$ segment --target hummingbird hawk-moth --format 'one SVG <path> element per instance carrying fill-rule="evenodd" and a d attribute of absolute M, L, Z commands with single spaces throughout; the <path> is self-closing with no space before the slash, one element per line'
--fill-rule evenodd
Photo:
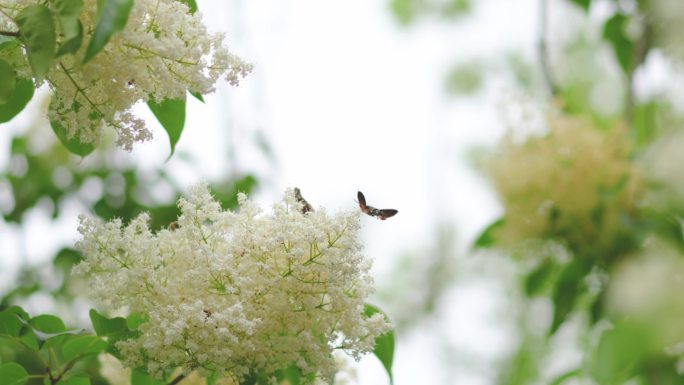
<path fill-rule="evenodd" d="M 310 204 L 302 197 L 301 192 L 299 188 L 295 187 L 294 190 L 295 198 L 302 206 L 301 210 L 303 214 L 314 211 L 314 207 Z"/>
<path fill-rule="evenodd" d="M 360 210 L 370 216 L 375 217 L 381 220 L 384 220 L 397 214 L 399 210 L 393 209 L 378 209 L 374 207 L 367 205 L 365 197 L 362 192 L 358 191 L 357 196 L 359 204 Z"/>

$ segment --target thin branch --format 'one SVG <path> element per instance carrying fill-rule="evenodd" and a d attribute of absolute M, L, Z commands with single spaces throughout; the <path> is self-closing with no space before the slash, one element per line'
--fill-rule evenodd
<path fill-rule="evenodd" d="M 552 74 L 551 67 L 549 60 L 549 55 L 546 41 L 548 14 L 548 0 L 540 0 L 540 24 L 539 31 L 538 52 L 543 76 L 549 92 L 552 97 L 556 96 L 559 92 L 559 88 Z"/>
<path fill-rule="evenodd" d="M 183 374 L 179 374 L 179 375 L 167 384 L 168 385 L 176 385 L 184 379 L 185 379 L 185 375 Z"/>
<path fill-rule="evenodd" d="M 11 31 L 0 31 L 0 35 L 3 36 L 15 37 L 19 37 L 20 36 L 19 32 Z"/>

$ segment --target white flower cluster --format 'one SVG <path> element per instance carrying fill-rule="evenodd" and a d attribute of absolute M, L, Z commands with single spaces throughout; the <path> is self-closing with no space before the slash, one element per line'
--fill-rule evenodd
<path fill-rule="evenodd" d="M 362 315 L 365 300 L 372 291 L 371 262 L 362 254 L 357 235 L 359 224 L 358 211 L 331 215 L 322 209 L 304 214 L 291 189 L 287 191 L 283 200 L 274 204 L 272 213 L 264 213 L 243 195 L 239 196 L 240 212 L 223 211 L 204 184 L 192 187 L 189 198 L 179 200 L 181 214 L 174 229 L 151 232 L 147 224 L 149 216 L 142 214 L 125 227 L 119 219 L 106 223 L 98 219 L 82 217 L 79 230 L 83 237 L 76 245 L 85 258 L 74 270 L 74 274 L 88 278 L 91 297 L 112 309 L 128 307 L 131 312 L 147 316 L 150 320 L 140 326 L 141 337 L 118 343 L 127 366 L 137 367 L 145 365 L 150 372 L 158 374 L 170 368 L 181 367 L 185 371 L 216 371 L 239 378 L 251 373 L 269 374 L 294 364 L 307 374 L 314 373 L 321 378 L 330 378 L 337 369 L 332 352 L 342 350 L 356 358 L 373 350 L 375 338 L 391 329 L 383 315 L 376 314 L 369 318 Z"/>
<path fill-rule="evenodd" d="M 249 73 L 251 66 L 229 52 L 225 46 L 223 34 L 210 34 L 203 24 L 200 12 L 190 14 L 188 7 L 178 0 L 135 0 L 124 31 L 114 35 L 104 49 L 82 67 L 80 62 L 96 22 L 97 0 L 85 0 L 80 19 L 85 30 L 84 43 L 76 55 L 65 55 L 57 58 L 46 79 L 54 93 L 49 112 L 50 119 L 68 130 L 68 137 L 75 137 L 83 143 L 98 143 L 103 123 L 114 128 L 118 134 L 118 144 L 130 152 L 134 143 L 151 139 L 152 135 L 142 120 L 130 111 L 134 104 L 151 100 L 158 102 L 166 98 L 183 99 L 188 91 L 204 94 L 213 92 L 216 81 L 223 77 L 232 85 L 237 85 L 240 78 Z M 37 0 L 0 0 L 4 16 L 12 17 L 26 6 L 40 2 Z M 22 76 L 30 76 L 25 59 Z M 9 24 L 5 19 L 2 24 Z"/>

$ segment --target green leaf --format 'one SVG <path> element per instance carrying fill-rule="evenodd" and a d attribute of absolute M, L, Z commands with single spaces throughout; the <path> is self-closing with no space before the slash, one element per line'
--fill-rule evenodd
<path fill-rule="evenodd" d="M 96 336 L 82 335 L 74 338 L 65 343 L 62 349 L 65 361 L 70 361 L 76 357 L 103 352 L 107 348 L 108 344 L 107 342 Z"/>
<path fill-rule="evenodd" d="M 109 319 L 99 313 L 95 309 L 91 309 L 89 314 L 90 316 L 91 322 L 98 336 L 103 336 L 105 337 L 115 335 L 129 330 L 127 326 L 126 319 L 121 317 L 117 317 Z"/>
<path fill-rule="evenodd" d="M 18 79 L 12 95 L 7 103 L 3 104 L 0 104 L 0 123 L 4 123 L 9 121 L 22 111 L 31 99 L 32 99 L 34 91 L 34 85 L 32 81 L 28 79 Z"/>
<path fill-rule="evenodd" d="M 626 27 L 628 23 L 628 17 L 619 13 L 617 13 L 605 22 L 603 33 L 603 37 L 611 43 L 618 63 L 626 75 L 632 72 L 634 68 L 634 55 L 635 45 L 629 38 L 626 33 Z"/>
<path fill-rule="evenodd" d="M 28 374 L 26 370 L 20 365 L 16 363 L 11 362 L 0 365 L 0 385 L 21 385 L 25 384 L 28 380 Z"/>
<path fill-rule="evenodd" d="M 637 104 L 634 109 L 632 123 L 633 129 L 632 131 L 635 144 L 640 148 L 648 144 L 657 137 L 658 130 L 656 130 L 657 124 L 659 104 L 657 101 L 650 101 L 643 104 Z"/>
<path fill-rule="evenodd" d="M 4 310 L 3 312 L 5 312 L 9 314 L 15 314 L 20 318 L 26 321 L 28 321 L 30 318 L 29 314 L 20 307 L 15 305 L 16 306 L 11 306 Z"/>
<path fill-rule="evenodd" d="M 79 19 L 80 12 L 83 6 L 83 0 L 54 0 L 54 4 L 62 27 L 62 31 L 64 35 L 62 43 L 58 50 L 57 55 L 58 56 L 68 53 L 74 53 L 80 48 L 83 36 L 83 27 Z"/>
<path fill-rule="evenodd" d="M 503 227 L 505 223 L 504 218 L 500 218 L 494 222 L 489 225 L 479 236 L 476 240 L 474 244 L 474 248 L 488 248 L 492 246 L 496 243 L 495 232 L 499 229 Z"/>
<path fill-rule="evenodd" d="M 564 373 L 555 378 L 549 385 L 560 385 L 570 379 L 578 376 L 582 373 L 581 369 L 575 369 Z"/>
<path fill-rule="evenodd" d="M 46 315 L 40 315 L 32 318 L 29 323 L 33 328 L 41 332 L 50 334 L 59 333 L 66 331 L 66 327 L 61 319 L 56 316 L 44 314 Z"/>
<path fill-rule="evenodd" d="M 300 381 L 301 375 L 300 370 L 295 366 L 290 366 L 287 368 L 278 372 L 277 377 L 280 383 L 285 379 L 289 385 L 300 385 Z"/>
<path fill-rule="evenodd" d="M 55 121 L 51 119 L 51 126 L 56 135 L 62 144 L 71 152 L 82 157 L 84 157 L 91 153 L 95 150 L 95 145 L 91 143 L 81 143 L 76 136 L 69 138 L 68 135 L 68 131 L 62 125 Z"/>
<path fill-rule="evenodd" d="M 35 350 L 39 350 L 39 344 L 38 339 L 34 331 L 29 326 L 24 326 L 20 332 L 19 339 L 23 344 L 31 349 Z"/>
<path fill-rule="evenodd" d="M 189 8 L 190 14 L 194 14 L 196 12 L 198 8 L 195 0 L 177 0 L 180 1 L 182 3 L 186 4 Z"/>
<path fill-rule="evenodd" d="M 136 314 L 132 314 L 127 317 L 126 318 L 126 323 L 129 330 L 133 330 L 137 329 L 140 325 L 148 321 L 149 320 L 147 317 Z"/>
<path fill-rule="evenodd" d="M 0 35 L 0 49 L 3 49 L 6 45 L 13 44 L 15 43 L 17 39 L 16 38 L 12 36 L 8 36 Z"/>
<path fill-rule="evenodd" d="M 77 52 L 81 46 L 83 38 L 83 27 L 80 21 L 77 21 L 79 31 L 77 35 L 72 38 L 68 40 L 65 40 L 59 48 L 56 55 L 59 56 L 66 54 L 71 54 Z"/>
<path fill-rule="evenodd" d="M 143 373 L 136 369 L 131 371 L 131 385 L 162 385 L 166 384 L 162 381 L 159 381 L 152 378 L 148 374 Z"/>
<path fill-rule="evenodd" d="M 391 385 L 393 382 L 392 368 L 395 342 L 394 332 L 392 331 L 377 337 L 375 340 L 375 347 L 373 353 L 382 363 L 389 377 Z M 383 314 L 387 319 L 388 317 L 381 310 L 374 306 L 369 304 L 365 304 L 364 309 L 364 314 L 366 317 L 370 317 L 374 314 L 379 313 Z"/>
<path fill-rule="evenodd" d="M 69 378 L 60 380 L 56 385 L 91 385 L 91 383 L 90 378 L 84 377 L 71 377 Z"/>
<path fill-rule="evenodd" d="M 550 274 L 554 271 L 555 265 L 548 259 L 544 261 L 527 275 L 524 280 L 524 289 L 525 293 L 528 297 L 532 297 L 540 293 L 549 279 Z"/>
<path fill-rule="evenodd" d="M 124 29 L 134 2 L 133 0 L 100 0 L 98 3 L 98 18 L 96 26 L 85 53 L 82 63 L 85 64 L 101 51 L 113 35 L 120 32 Z"/>
<path fill-rule="evenodd" d="M 201 93 L 197 92 L 189 91 L 190 94 L 198 100 L 203 103 L 205 103 L 205 101 Z"/>
<path fill-rule="evenodd" d="M 171 153 L 169 158 L 174 154 L 176 144 L 179 140 L 183 130 L 185 122 L 186 101 L 177 99 L 164 99 L 158 104 L 151 100 L 147 103 L 150 109 L 157 118 L 166 131 L 169 137 L 171 149 Z"/>
<path fill-rule="evenodd" d="M 16 16 L 15 21 L 19 28 L 20 36 L 27 49 L 29 62 L 37 82 L 42 81 L 47 74 L 54 60 L 56 48 L 56 38 L 55 25 L 50 11 L 46 6 L 37 4 L 28 6 L 25 8 Z"/>
<path fill-rule="evenodd" d="M 554 306 L 554 311 L 552 324 L 549 333 L 550 336 L 555 333 L 575 307 L 577 299 L 581 293 L 581 288 L 585 277 L 591 269 L 592 264 L 579 260 L 574 260 L 567 264 L 561 273 L 554 291 L 552 299 Z"/>
<path fill-rule="evenodd" d="M 17 314 L 10 312 L 4 311 L 0 313 L 0 334 L 11 336 L 19 336 L 21 330 L 23 325 L 19 318 L 18 318 Z"/>
<path fill-rule="evenodd" d="M 53 266 L 66 272 L 70 272 L 74 265 L 78 264 L 82 259 L 81 254 L 75 250 L 71 248 L 62 248 L 58 253 L 53 260 Z"/>
<path fill-rule="evenodd" d="M 3 60 L 0 59 L 0 104 L 4 104 L 9 102 L 11 98 L 14 93 L 17 81 L 16 74 L 12 66 Z"/>
<path fill-rule="evenodd" d="M 591 4 L 591 0 L 569 0 L 573 3 L 577 5 L 582 8 L 585 12 L 589 10 Z"/>
<path fill-rule="evenodd" d="M 93 326 L 98 336 L 106 337 L 110 347 L 107 350 L 118 358 L 121 358 L 117 349 L 116 350 L 115 342 L 136 337 L 140 333 L 129 329 L 125 318 L 119 317 L 109 319 L 100 314 L 96 310 L 92 309 L 90 311 L 90 318 Z"/>
<path fill-rule="evenodd" d="M 614 385 L 623 384 L 635 374 L 650 350 L 652 337 L 647 328 L 627 321 L 621 321 L 616 324 L 614 329 L 604 332 L 590 362 L 590 372 L 597 383 L 604 385 Z"/>

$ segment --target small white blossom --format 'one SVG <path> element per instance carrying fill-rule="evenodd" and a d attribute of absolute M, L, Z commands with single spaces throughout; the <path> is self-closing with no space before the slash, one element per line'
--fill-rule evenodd
<path fill-rule="evenodd" d="M 181 211 L 177 229 L 152 233 L 147 226 L 148 215 L 141 215 L 125 227 L 118 219 L 107 223 L 98 219 L 82 217 L 79 231 L 84 237 L 76 245 L 85 258 L 74 270 L 74 274 L 87 277 L 92 298 L 114 309 L 126 306 L 134 313 L 146 315 L 150 320 L 140 326 L 141 337 L 118 343 L 127 365 L 135 367 L 145 363 L 149 371 L 159 373 L 163 370 L 178 367 L 188 370 L 214 369 L 239 378 L 251 372 L 269 374 L 294 364 L 306 374 L 314 373 L 321 378 L 331 378 L 336 370 L 334 351 L 341 350 L 356 358 L 372 350 L 375 338 L 389 330 L 389 323 L 380 315 L 368 318 L 362 315 L 365 300 L 373 290 L 369 271 L 371 263 L 362 253 L 358 238 L 359 220 L 357 211 L 330 215 L 323 209 L 304 214 L 292 191 L 288 189 L 283 200 L 275 204 L 271 213 L 265 213 L 241 194 L 239 212 L 224 211 L 211 196 L 205 184 L 192 187 L 189 198 L 178 201 Z"/>
<path fill-rule="evenodd" d="M 132 113 L 133 104 L 150 100 L 158 102 L 166 98 L 183 99 L 188 91 L 204 94 L 213 92 L 215 83 L 222 77 L 234 86 L 251 70 L 251 66 L 229 52 L 225 46 L 223 34 L 210 34 L 203 24 L 200 12 L 190 14 L 187 6 L 178 0 L 135 0 L 124 31 L 114 35 L 104 49 L 83 66 L 79 64 L 96 24 L 97 0 L 85 0 L 80 18 L 85 32 L 84 42 L 76 55 L 65 55 L 58 58 L 48 73 L 46 81 L 54 92 L 48 114 L 51 120 L 67 129 L 69 138 L 75 137 L 83 143 L 98 143 L 103 125 L 113 126 L 118 135 L 118 145 L 130 151 L 134 143 L 151 140 L 152 134 L 143 121 Z M 0 0 L 0 6 L 6 17 L 0 16 L 0 26 L 7 31 L 17 29 L 9 19 L 27 6 L 41 2 L 37 0 Z M 7 57 L 21 76 L 31 77 L 28 63 L 24 58 Z"/>

